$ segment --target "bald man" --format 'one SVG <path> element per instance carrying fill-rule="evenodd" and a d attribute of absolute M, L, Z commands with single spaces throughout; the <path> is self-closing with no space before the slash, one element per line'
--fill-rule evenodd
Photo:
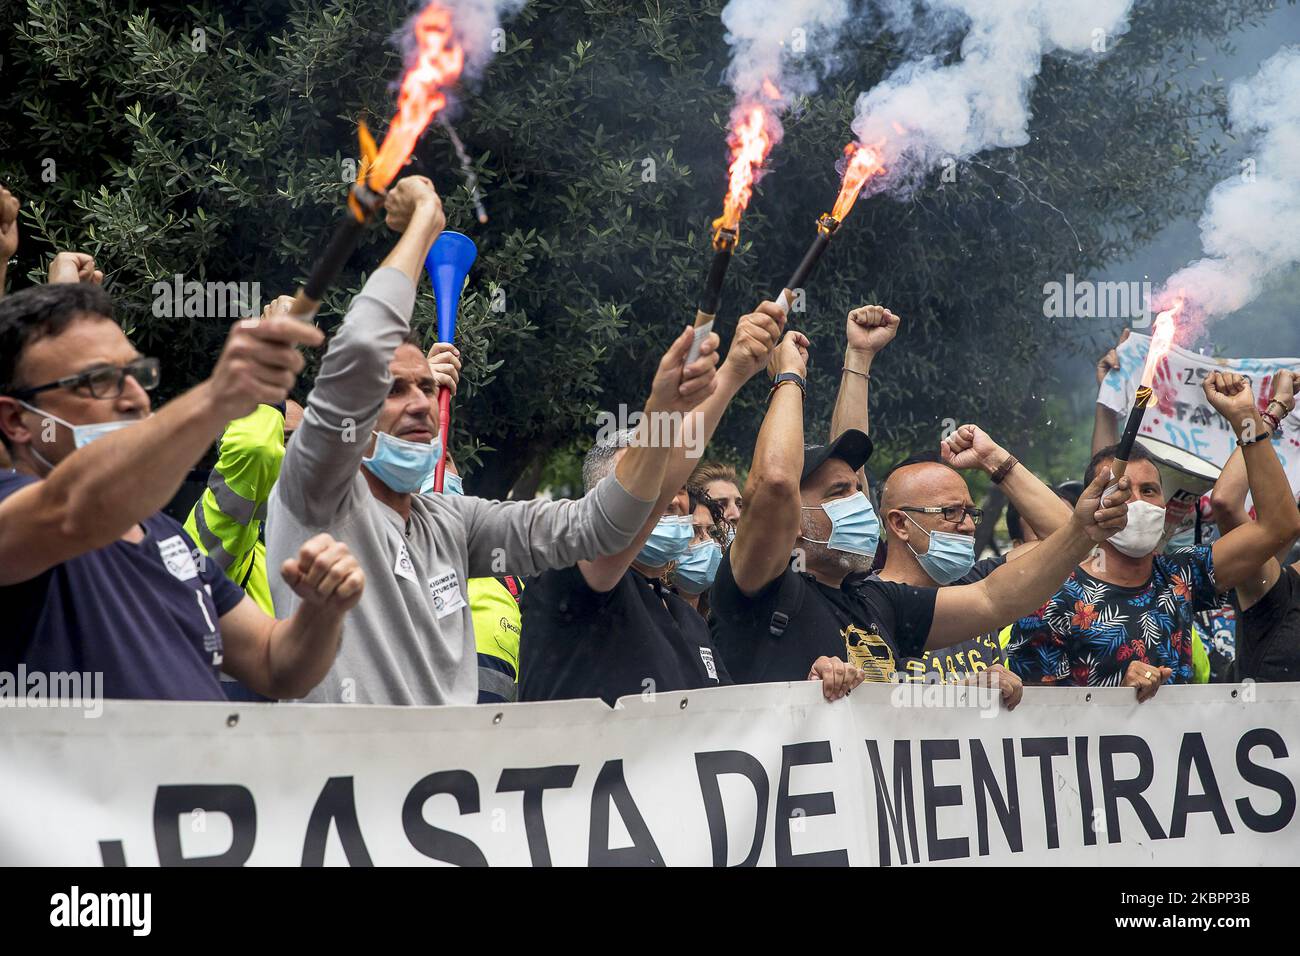
<path fill-rule="evenodd" d="M 1126 523 L 1127 478 L 1102 502 L 1106 479 L 1099 474 L 1066 521 L 1036 548 L 1034 561 L 1012 561 L 973 584 L 939 587 L 935 569 L 945 578 L 958 567 L 956 542 L 922 526 L 910 547 L 928 556 L 930 586 L 867 577 L 878 542 L 879 521 L 862 492 L 859 471 L 871 453 L 871 441 L 860 429 L 847 428 L 828 445 L 805 449 L 803 421 L 808 341 L 800 332 L 787 332 L 768 367 L 774 382 L 744 494 L 747 503 L 729 554 L 722 562 L 711 594 L 717 639 L 736 683 L 804 680 L 808 662 L 824 655 L 851 661 L 871 680 L 891 681 L 900 661 L 986 633 L 1042 606 L 1095 544 L 1119 530 Z M 949 450 L 956 465 L 976 457 L 974 430 L 965 430 L 972 446 Z M 1023 467 L 1009 458 L 998 463 L 993 477 L 1004 483 Z M 934 520 L 932 513 L 896 510 L 907 520 Z M 911 507 L 938 507 L 904 502 Z"/>
<path fill-rule="evenodd" d="M 976 584 L 1006 563 L 1034 550 L 1039 542 L 1070 522 L 1071 509 L 1059 496 L 975 425 L 964 425 L 940 444 L 941 461 L 909 459 L 896 466 L 887 477 L 881 494 L 882 523 L 890 541 L 886 563 L 878 575 L 881 580 L 924 588 Z M 1015 689 L 1021 682 L 1004 667 L 996 629 L 982 633 L 972 631 L 966 640 L 898 662 L 899 678 L 932 682 L 964 682 L 992 670 Z M 996 479 L 1034 538 L 1004 556 L 976 561 L 973 538 L 982 513 L 975 507 L 967 483 L 957 469 L 978 469 Z"/>

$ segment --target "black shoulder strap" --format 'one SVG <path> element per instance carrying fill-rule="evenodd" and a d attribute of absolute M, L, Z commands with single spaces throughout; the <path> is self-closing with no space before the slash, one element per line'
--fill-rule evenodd
<path fill-rule="evenodd" d="M 769 623 L 769 632 L 774 637 L 780 637 L 785 631 L 790 621 L 800 610 L 805 588 L 797 572 L 788 569 L 782 578 L 774 610 Z"/>

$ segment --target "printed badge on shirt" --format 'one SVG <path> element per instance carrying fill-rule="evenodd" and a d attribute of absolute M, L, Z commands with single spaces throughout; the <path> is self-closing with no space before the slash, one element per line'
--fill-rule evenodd
<path fill-rule="evenodd" d="M 401 542 L 393 570 L 397 576 L 418 584 L 418 579 L 405 542 Z"/>
<path fill-rule="evenodd" d="M 715 681 L 719 680 L 714 660 L 714 656 L 711 648 L 705 647 L 700 647 L 699 652 L 708 677 Z"/>
<path fill-rule="evenodd" d="M 452 570 L 428 579 L 430 594 L 436 617 L 440 619 L 465 607 L 466 603 L 460 591 L 457 573 Z"/>
<path fill-rule="evenodd" d="M 160 554 L 166 568 L 174 577 L 181 581 L 188 581 L 197 578 L 198 574 L 189 546 L 181 536 L 175 535 L 158 542 Z"/>

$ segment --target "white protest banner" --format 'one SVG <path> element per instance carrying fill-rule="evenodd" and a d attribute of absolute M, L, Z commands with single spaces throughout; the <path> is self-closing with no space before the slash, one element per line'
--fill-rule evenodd
<path fill-rule="evenodd" d="M 1234 359 L 1207 357 L 1175 346 L 1158 364 L 1153 387 L 1155 405 L 1147 410 L 1139 435 L 1164 441 L 1222 468 L 1236 447 L 1232 428 L 1206 401 L 1202 387 L 1205 378 L 1216 371 L 1236 372 L 1249 380 L 1260 409 L 1264 411 L 1272 393 L 1272 377 L 1280 369 L 1300 371 L 1300 358 Z M 1122 423 L 1130 412 L 1150 344 L 1150 336 L 1134 332 L 1117 350 L 1121 367 L 1106 374 L 1096 400 L 1119 415 Z M 1300 489 L 1300 410 L 1284 419 L 1280 433 L 1274 437 L 1274 446 L 1283 464 L 1293 489 Z"/>
<path fill-rule="evenodd" d="M 738 865 L 897 865 L 918 863 L 1167 864 L 1292 864 L 1300 855 L 1300 825 L 1295 820 L 1300 738 L 1300 684 L 1170 686 L 1140 706 L 1131 689 L 1027 689 L 1022 705 L 1008 714 L 986 690 L 952 685 L 863 685 L 844 701 L 825 703 L 818 683 L 735 687 L 627 698 L 613 710 L 596 701 L 448 708 L 107 702 L 97 720 L 71 709 L 8 709 L 0 724 L 0 864 L 114 865 L 195 864 Z"/>

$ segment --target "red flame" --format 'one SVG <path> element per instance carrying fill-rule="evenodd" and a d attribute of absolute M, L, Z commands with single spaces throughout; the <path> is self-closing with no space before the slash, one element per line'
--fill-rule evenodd
<path fill-rule="evenodd" d="M 1140 385 L 1149 388 L 1153 385 L 1158 364 L 1171 350 L 1178 327 L 1176 321 L 1184 306 L 1184 299 L 1178 299 L 1171 308 L 1158 314 Z"/>
<path fill-rule="evenodd" d="M 848 159 L 840 191 L 830 215 L 841 223 L 852 208 L 861 190 L 868 179 L 884 172 L 884 168 L 879 152 L 875 148 L 859 144 L 849 144 L 845 149 L 845 154 Z"/>
<path fill-rule="evenodd" d="M 374 160 L 366 174 L 366 183 L 374 190 L 386 190 L 409 158 L 417 140 L 434 116 L 448 104 L 444 90 L 459 78 L 464 65 L 464 52 L 453 35 L 450 11 L 431 2 L 417 15 L 412 26 L 416 52 L 414 60 L 402 78 L 397 103 L 397 111 Z"/>
<path fill-rule="evenodd" d="M 768 108 L 761 104 L 754 104 L 733 114 L 733 125 L 728 140 L 732 158 L 730 163 L 728 187 L 722 216 L 714 221 L 715 243 L 719 242 L 719 235 L 722 229 L 737 231 L 742 214 L 751 199 L 755 180 L 772 146 L 771 136 L 768 130 Z M 769 81 L 763 81 L 773 99 L 779 97 L 779 93 Z"/>

